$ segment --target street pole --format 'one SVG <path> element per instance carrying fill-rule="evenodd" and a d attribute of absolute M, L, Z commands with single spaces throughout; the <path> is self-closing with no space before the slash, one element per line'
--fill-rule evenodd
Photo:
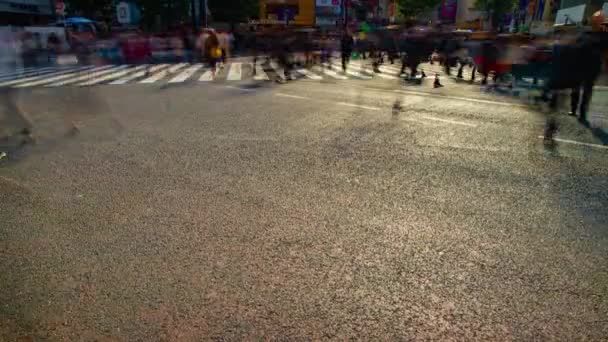
<path fill-rule="evenodd" d="M 343 13 L 344 19 L 343 18 L 344 24 L 344 29 L 346 32 L 346 30 L 348 26 L 348 10 L 347 1 L 349 0 L 342 0 Z"/>
<path fill-rule="evenodd" d="M 206 29 L 206 0 L 199 0 L 199 14 L 198 12 L 199 17 L 199 21 Z"/>
<path fill-rule="evenodd" d="M 190 3 L 191 11 L 191 15 L 193 30 L 194 33 L 198 33 L 199 31 L 199 27 L 197 17 L 196 9 L 196 5 L 195 0 L 191 0 Z"/>
<path fill-rule="evenodd" d="M 208 26 L 208 10 L 207 12 L 208 8 L 208 0 L 204 0 L 204 27 L 207 28 Z"/>

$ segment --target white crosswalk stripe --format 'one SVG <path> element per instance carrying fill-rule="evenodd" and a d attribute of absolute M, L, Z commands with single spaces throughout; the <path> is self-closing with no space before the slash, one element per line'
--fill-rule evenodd
<path fill-rule="evenodd" d="M 199 81 L 206 82 L 213 81 L 214 76 L 212 70 L 206 70 L 201 76 L 199 79 Z"/>
<path fill-rule="evenodd" d="M 144 69 L 148 66 L 144 65 L 141 65 L 143 66 L 138 66 L 133 68 L 129 68 L 129 69 L 116 72 L 97 78 L 79 84 L 79 85 L 84 86 L 89 86 L 97 84 L 121 77 L 130 73 Z"/>
<path fill-rule="evenodd" d="M 227 79 L 228 81 L 232 81 L 241 80 L 242 78 L 242 64 L 240 63 L 231 63 L 228 74 Z"/>
<path fill-rule="evenodd" d="M 394 74 L 392 73 L 383 73 L 381 68 L 378 69 L 382 72 L 378 73 L 374 73 L 373 70 L 363 70 L 363 66 L 357 63 L 353 63 L 349 66 L 354 70 L 360 72 L 372 73 L 373 75 L 381 78 L 394 80 L 399 78 L 391 74 Z"/>
<path fill-rule="evenodd" d="M 1 73 L 0 74 L 0 78 L 9 77 L 34 71 L 44 69 L 57 68 L 54 66 L 50 66 L 48 67 L 42 67 L 44 68 L 37 67 L 33 67 L 21 68 L 17 67 L 13 70 L 8 71 Z"/>
<path fill-rule="evenodd" d="M 153 75 L 152 76 L 141 81 L 138 83 L 154 83 L 160 80 L 161 80 L 167 76 L 174 73 L 188 64 L 186 63 L 181 63 L 176 65 L 175 65 L 165 70 L 162 70 Z"/>
<path fill-rule="evenodd" d="M 183 82 L 189 79 L 195 73 L 204 66 L 201 64 L 195 64 L 184 70 L 179 74 L 170 80 L 169 79 L 169 83 L 178 83 Z"/>
<path fill-rule="evenodd" d="M 351 69 L 347 69 L 345 73 L 352 76 L 363 79 L 368 80 L 372 79 L 372 77 L 367 75 L 364 75 L 356 71 L 354 71 Z M 332 67 L 335 68 L 339 70 L 341 70 L 342 66 L 337 64 L 332 64 Z"/>
<path fill-rule="evenodd" d="M 397 79 L 400 75 L 400 69 L 394 68 L 396 67 L 384 66 L 380 66 L 379 69 L 382 73 L 385 73 L 389 75 L 394 75 Z"/>
<path fill-rule="evenodd" d="M 0 87 L 9 86 L 20 88 L 38 86 L 56 87 L 69 85 L 90 86 L 102 84 L 115 85 L 131 83 L 151 84 L 156 83 L 179 83 L 191 80 L 197 80 L 201 82 L 222 81 L 267 81 L 285 78 L 284 70 L 276 61 L 272 60 L 267 63 L 254 65 L 249 62 L 234 61 L 226 64 L 225 68 L 218 68 L 215 74 L 201 63 L 192 64 L 188 63 L 148 65 L 66 66 L 23 69 L 14 72 L 0 73 Z M 325 79 L 348 80 L 370 80 L 374 79 L 397 80 L 404 76 L 400 74 L 400 63 L 392 64 L 383 64 L 378 67 L 380 72 L 375 73 L 370 62 L 355 60 L 350 62 L 347 70 L 343 71 L 339 60 L 327 63 L 314 65 L 310 68 L 299 66 L 289 71 L 295 80 L 304 78 L 317 81 Z M 424 70 L 429 78 L 437 72 L 440 76 L 455 78 L 458 68 L 454 68 L 451 76 L 446 76 L 442 66 L 424 63 L 419 66 L 418 71 Z M 463 71 L 464 79 L 470 80 L 472 70 L 466 67 Z"/>
<path fill-rule="evenodd" d="M 325 67 L 316 66 L 315 68 L 317 72 L 320 72 L 325 74 L 336 79 L 345 80 L 349 79 L 348 78 L 347 76 L 340 74 L 336 72 Z"/>
<path fill-rule="evenodd" d="M 262 67 L 262 66 L 256 63 L 255 67 L 255 71 L 254 80 L 261 81 L 265 80 L 269 80 L 269 78 L 268 76 Z"/>
<path fill-rule="evenodd" d="M 65 79 L 72 78 L 70 77 L 75 77 L 96 71 L 108 69 L 113 66 L 101 66 L 92 68 L 88 67 L 83 70 L 75 72 L 71 72 L 57 76 L 52 77 L 48 78 L 43 78 L 35 81 L 17 84 L 17 85 L 13 86 L 17 88 L 29 87 L 47 84 Z"/>
<path fill-rule="evenodd" d="M 310 79 L 316 80 L 320 80 L 324 78 L 306 69 L 302 68 L 303 69 L 297 69 L 295 70 L 296 72 L 305 76 Z"/>
<path fill-rule="evenodd" d="M 284 69 L 278 66 L 278 64 L 274 61 L 270 61 L 269 65 L 273 70 L 278 78 L 282 79 L 283 80 L 285 79 L 284 74 Z"/>
<path fill-rule="evenodd" d="M 76 71 L 84 70 L 92 68 L 92 67 L 75 67 L 70 68 L 60 71 L 55 71 L 47 74 L 47 73 L 41 75 L 37 75 L 29 77 L 15 79 L 3 82 L 0 82 L 0 87 L 7 86 L 15 85 L 20 83 L 24 83 L 38 80 L 42 79 L 46 77 L 51 77 L 65 74 L 72 73 Z"/>
<path fill-rule="evenodd" d="M 50 73 L 60 71 L 68 68 L 52 67 L 46 67 L 44 68 L 29 68 L 14 72 L 2 74 L 0 76 L 0 81 L 13 80 L 19 78 L 31 76 L 36 75 L 41 75 L 45 73 Z"/>
<path fill-rule="evenodd" d="M 160 64 L 158 65 L 157 65 L 146 68 L 146 70 L 143 70 L 131 75 L 129 75 L 123 78 L 110 82 L 109 84 L 117 85 L 124 84 L 139 78 L 145 77 L 150 73 L 157 72 L 157 71 L 167 67 L 171 64 Z"/>
<path fill-rule="evenodd" d="M 120 70 L 125 69 L 129 67 L 128 65 L 123 65 L 119 66 L 114 66 L 110 68 L 101 71 L 97 71 L 92 73 L 86 73 L 83 75 L 73 78 L 56 82 L 46 85 L 46 87 L 57 87 L 75 83 L 95 78 L 104 75 Z"/>

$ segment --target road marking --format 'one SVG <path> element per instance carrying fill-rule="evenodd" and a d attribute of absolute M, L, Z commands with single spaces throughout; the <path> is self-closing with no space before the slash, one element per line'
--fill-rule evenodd
<path fill-rule="evenodd" d="M 256 63 L 255 67 L 255 71 L 256 73 L 254 77 L 254 80 L 259 80 L 257 81 L 264 80 L 269 80 L 269 78 L 268 76 L 262 67 L 262 66 Z"/>
<path fill-rule="evenodd" d="M 436 121 L 441 122 L 453 124 L 466 126 L 471 127 L 477 127 L 477 125 L 469 123 L 459 121 L 444 119 L 428 116 L 423 115 L 422 117 L 428 120 Z"/>
<path fill-rule="evenodd" d="M 348 78 L 347 76 L 341 75 L 336 72 L 325 67 L 315 66 L 316 70 L 334 78 L 342 80 L 347 80 Z"/>
<path fill-rule="evenodd" d="M 39 68 L 35 67 L 20 68 L 20 69 L 16 67 L 14 71 L 7 72 L 5 73 L 1 73 L 0 76 L 1 77 L 11 76 L 17 74 L 34 71 L 36 70 L 40 70 Z M 48 68 L 55 68 L 53 67 L 45 67 Z"/>
<path fill-rule="evenodd" d="M 166 76 L 176 72 L 177 71 L 187 65 L 187 63 L 180 63 L 170 67 L 169 69 L 162 70 L 151 76 L 139 82 L 140 83 L 153 83 L 162 79 L 166 77 Z"/>
<path fill-rule="evenodd" d="M 106 81 L 118 78 L 128 74 L 134 72 L 144 69 L 148 66 L 145 65 L 141 65 L 143 66 L 138 66 L 134 68 L 130 68 L 126 70 L 119 71 L 102 77 L 90 80 L 79 84 L 81 86 L 88 86 L 98 84 L 103 82 Z"/>
<path fill-rule="evenodd" d="M 413 118 L 405 117 L 406 118 L 401 118 L 401 120 L 412 122 L 414 122 L 429 126 L 433 126 L 436 127 L 436 124 L 434 124 L 430 122 Z"/>
<path fill-rule="evenodd" d="M 179 70 L 188 65 L 188 63 L 179 63 L 175 65 L 174 65 L 168 69 L 169 74 L 170 73 L 174 73 Z"/>
<path fill-rule="evenodd" d="M 275 61 L 270 61 L 270 66 L 274 71 L 277 77 L 285 81 L 284 72 L 283 69 L 278 66 Z M 279 72 L 282 71 L 283 71 L 283 72 Z"/>
<path fill-rule="evenodd" d="M 109 83 L 110 84 L 124 84 L 133 80 L 143 77 L 147 76 L 150 73 L 152 73 L 169 66 L 169 64 L 158 64 L 160 65 L 153 66 L 146 70 L 140 71 L 136 73 L 117 80 Z"/>
<path fill-rule="evenodd" d="M 424 92 L 412 91 L 398 90 L 394 90 L 394 92 L 411 95 L 424 96 L 428 96 L 433 97 L 442 98 L 472 102 L 488 104 L 506 106 L 524 108 L 528 108 L 528 106 L 520 104 L 515 103 L 494 101 L 490 100 L 486 100 L 471 98 L 454 96 L 439 94 L 435 94 Z"/>
<path fill-rule="evenodd" d="M 398 79 L 398 77 L 391 75 L 383 73 L 377 73 L 373 72 L 373 70 L 368 71 L 364 69 L 362 65 L 358 65 L 354 63 L 350 65 L 350 67 L 359 72 L 363 71 L 363 72 L 371 74 L 371 75 L 380 77 L 386 79 L 392 79 L 390 80 Z"/>
<path fill-rule="evenodd" d="M 199 79 L 199 81 L 213 81 L 214 75 L 212 70 L 206 70 L 201 76 Z"/>
<path fill-rule="evenodd" d="M 177 83 L 186 81 L 188 79 L 204 65 L 201 64 L 195 64 L 190 67 L 181 72 L 181 73 L 169 81 L 169 83 Z"/>
<path fill-rule="evenodd" d="M 242 79 L 242 63 L 231 63 L 227 77 L 228 82 L 229 81 L 237 81 Z"/>
<path fill-rule="evenodd" d="M 354 107 L 359 108 L 365 109 L 378 111 L 381 110 L 379 107 L 375 107 L 362 105 L 353 104 L 342 102 L 337 102 L 336 104 L 344 106 Z"/>
<path fill-rule="evenodd" d="M 302 68 L 300 69 L 295 70 L 296 72 L 305 76 L 310 79 L 315 80 L 320 80 L 324 79 L 320 76 L 307 70 L 307 69 Z"/>
<path fill-rule="evenodd" d="M 25 78 L 15 79 L 10 81 L 2 82 L 1 81 L 0 86 L 8 86 L 32 81 L 39 80 L 46 77 L 52 77 L 66 74 L 93 68 L 93 66 L 88 66 L 86 67 L 81 67 L 65 69 L 61 71 L 55 71 Z"/>
<path fill-rule="evenodd" d="M 371 80 L 373 78 L 370 76 L 364 75 L 358 72 L 348 69 L 345 72 L 346 74 L 359 78 L 367 80 Z M 332 64 L 332 66 L 340 70 L 343 67 L 340 65 L 336 64 Z"/>
<path fill-rule="evenodd" d="M 97 71 L 92 73 L 86 73 L 83 75 L 73 78 L 45 85 L 47 87 L 56 87 L 70 84 L 90 79 L 120 70 L 130 67 L 127 65 L 121 65 L 123 66 L 113 67 L 101 71 Z"/>
<path fill-rule="evenodd" d="M 0 77 L 0 81 L 13 80 L 19 78 L 50 73 L 63 70 L 66 70 L 66 68 L 56 67 L 44 67 L 46 68 L 41 68 L 30 70 L 23 70 L 11 73 L 4 74 Z"/>
<path fill-rule="evenodd" d="M 291 98 L 306 100 L 310 100 L 312 98 L 300 96 L 288 94 L 282 93 L 275 93 L 275 96 L 277 96 Z"/>
<path fill-rule="evenodd" d="M 16 88 L 28 87 L 46 84 L 61 80 L 80 75 L 84 75 L 93 71 L 105 70 L 114 66 L 102 66 L 100 67 L 90 68 L 86 68 L 83 70 L 75 72 L 71 72 L 66 74 L 62 74 L 61 76 L 56 76 L 49 78 L 43 78 L 39 80 L 15 85 Z M 36 77 L 39 78 L 41 77 Z"/>
<path fill-rule="evenodd" d="M 234 89 L 247 92 L 254 92 L 255 90 L 256 89 L 251 89 L 234 86 L 228 85 L 224 87 L 227 88 Z"/>
<path fill-rule="evenodd" d="M 577 145 L 591 147 L 601 149 L 607 149 L 608 151 L 608 145 L 603 145 L 588 143 L 581 142 L 565 139 L 558 138 L 554 138 L 555 141 L 563 143 Z M 544 136 L 540 136 L 537 138 L 544 139 Z"/>

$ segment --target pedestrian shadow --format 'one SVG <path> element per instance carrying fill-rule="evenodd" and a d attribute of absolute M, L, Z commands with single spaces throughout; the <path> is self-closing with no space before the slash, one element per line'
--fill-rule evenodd
<path fill-rule="evenodd" d="M 603 145 L 608 145 L 608 131 L 607 133 L 604 129 L 597 127 L 592 127 L 590 130 L 593 136 L 600 140 L 601 141 Z"/>

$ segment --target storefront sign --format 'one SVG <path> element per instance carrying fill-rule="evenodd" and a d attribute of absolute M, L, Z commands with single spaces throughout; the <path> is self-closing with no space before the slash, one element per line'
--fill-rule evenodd
<path fill-rule="evenodd" d="M 586 6 L 585 4 L 577 6 L 562 9 L 558 11 L 556 16 L 555 23 L 557 25 L 569 25 L 578 24 L 582 22 L 584 17 Z"/>

